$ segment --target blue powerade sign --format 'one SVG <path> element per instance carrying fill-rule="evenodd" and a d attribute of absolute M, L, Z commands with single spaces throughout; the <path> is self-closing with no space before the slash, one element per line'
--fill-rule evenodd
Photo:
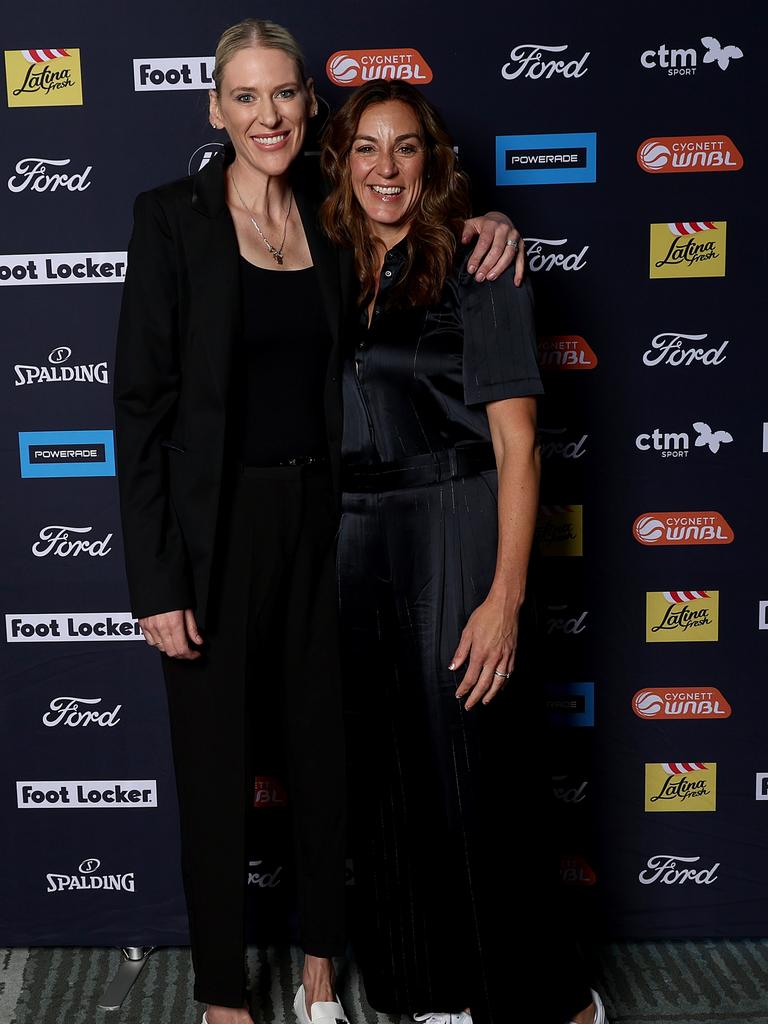
<path fill-rule="evenodd" d="M 596 181 L 597 133 L 564 133 L 564 134 L 498 136 L 496 140 L 496 184 L 500 186 L 535 184 L 557 184 L 588 183 Z"/>
<path fill-rule="evenodd" d="M 76 477 L 115 476 L 115 466 L 113 430 L 74 430 L 70 431 L 49 431 L 19 432 L 19 445 L 21 476 L 25 478 Z"/>

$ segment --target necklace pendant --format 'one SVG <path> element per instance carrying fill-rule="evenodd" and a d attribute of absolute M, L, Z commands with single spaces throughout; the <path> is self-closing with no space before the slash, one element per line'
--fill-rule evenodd
<path fill-rule="evenodd" d="M 275 250 L 272 254 L 277 264 L 282 266 L 284 259 L 283 254 Z"/>

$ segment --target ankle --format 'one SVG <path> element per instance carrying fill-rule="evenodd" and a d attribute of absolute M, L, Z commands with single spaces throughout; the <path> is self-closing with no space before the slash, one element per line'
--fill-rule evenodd
<path fill-rule="evenodd" d="M 596 1004 L 593 1002 L 578 1014 L 573 1017 L 573 1024 L 593 1024 L 596 1013 Z"/>

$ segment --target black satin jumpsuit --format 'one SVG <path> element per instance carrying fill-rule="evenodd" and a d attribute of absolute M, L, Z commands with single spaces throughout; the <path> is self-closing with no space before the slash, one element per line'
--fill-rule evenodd
<path fill-rule="evenodd" d="M 357 920 L 354 943 L 371 1005 L 389 1014 L 472 1009 L 474 1024 L 509 1024 L 522 980 L 510 981 L 511 957 L 535 922 L 519 918 L 520 889 L 539 885 L 531 845 L 521 827 L 519 849 L 509 842 L 509 831 L 529 818 L 522 795 L 528 768 L 514 751 L 526 724 L 516 672 L 503 694 L 490 704 L 465 711 L 454 695 L 462 673 L 447 669 L 469 615 L 485 599 L 493 579 L 497 546 L 497 480 L 485 403 L 541 393 L 530 286 L 515 288 L 511 275 L 478 285 L 461 263 L 446 283 L 438 306 L 393 309 L 389 298 L 404 264 L 405 241 L 387 253 L 370 329 L 365 312 L 344 369 L 344 497 L 338 556 L 350 769 Z M 578 985 L 557 1024 L 590 1003 L 589 989 Z"/>

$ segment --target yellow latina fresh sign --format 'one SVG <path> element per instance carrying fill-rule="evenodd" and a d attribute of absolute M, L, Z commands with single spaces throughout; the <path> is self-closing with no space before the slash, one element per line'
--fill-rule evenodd
<path fill-rule="evenodd" d="M 724 277 L 726 272 L 726 234 L 727 222 L 680 222 L 650 225 L 650 278 Z"/>
<path fill-rule="evenodd" d="M 541 554 L 547 556 L 581 556 L 583 552 L 582 505 L 569 505 L 567 506 L 541 506 L 537 526 L 537 536 Z"/>
<path fill-rule="evenodd" d="M 707 811 L 711 812 L 716 810 L 716 787 L 717 767 L 716 763 L 691 762 L 679 763 L 645 764 L 645 810 L 649 812 L 666 812 L 677 811 L 688 812 Z"/>
<path fill-rule="evenodd" d="M 25 107 L 83 105 L 80 59 L 80 49 L 53 49 L 5 50 L 5 63 L 8 107 Z"/>
<path fill-rule="evenodd" d="M 646 596 L 646 641 L 650 643 L 657 642 L 694 642 L 718 640 L 719 611 L 719 591 L 700 591 L 648 592 Z"/>

